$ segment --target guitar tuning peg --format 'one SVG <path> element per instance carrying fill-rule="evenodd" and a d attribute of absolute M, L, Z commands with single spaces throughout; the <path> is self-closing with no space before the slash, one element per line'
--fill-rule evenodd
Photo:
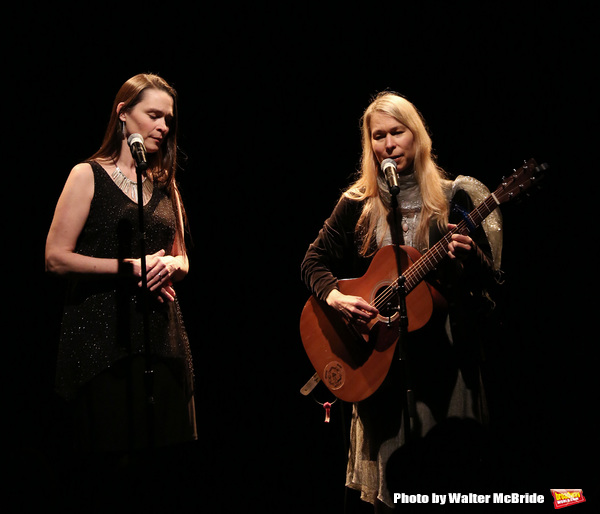
<path fill-rule="evenodd" d="M 544 163 L 534 168 L 534 171 L 537 173 L 545 171 L 550 167 L 545 163 Z"/>

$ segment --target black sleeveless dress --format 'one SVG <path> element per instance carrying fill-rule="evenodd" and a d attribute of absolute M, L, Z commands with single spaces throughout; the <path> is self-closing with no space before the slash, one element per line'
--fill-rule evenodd
<path fill-rule="evenodd" d="M 138 279 L 125 276 L 79 277 L 69 284 L 63 316 L 58 355 L 56 384 L 58 393 L 75 404 L 78 444 L 83 450 L 123 451 L 151 446 L 162 446 L 196 439 L 196 431 L 193 392 L 193 372 L 191 352 L 178 301 L 161 303 L 150 297 L 148 303 L 150 363 L 153 373 L 147 373 L 143 317 Z M 76 253 L 101 258 L 140 258 L 139 207 L 116 185 L 107 172 L 97 162 L 90 162 L 94 176 L 94 192 L 88 217 L 76 245 Z M 176 234 L 176 216 L 169 196 L 163 189 L 155 186 L 151 198 L 144 207 L 147 255 L 163 249 L 170 251 Z M 148 385 L 154 402 L 148 410 Z"/>

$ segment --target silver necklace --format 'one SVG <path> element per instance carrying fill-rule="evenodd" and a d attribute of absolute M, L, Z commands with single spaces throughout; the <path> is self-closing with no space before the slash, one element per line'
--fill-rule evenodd
<path fill-rule="evenodd" d="M 115 170 L 111 176 L 116 185 L 130 198 L 135 202 L 138 203 L 138 197 L 137 182 L 135 182 L 126 177 L 115 162 Z M 145 206 L 152 196 L 153 190 L 153 183 L 145 177 L 142 180 L 143 203 Z"/>

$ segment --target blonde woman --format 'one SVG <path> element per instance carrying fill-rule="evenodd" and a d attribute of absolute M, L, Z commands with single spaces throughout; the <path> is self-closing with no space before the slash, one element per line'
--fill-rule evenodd
<path fill-rule="evenodd" d="M 338 288 L 338 279 L 362 276 L 366 272 L 374 254 L 382 247 L 396 241 L 425 253 L 448 230 L 449 222 L 458 222 L 452 206 L 459 205 L 467 212 L 486 196 L 487 188 L 469 176 L 450 180 L 435 161 L 430 137 L 423 119 L 413 104 L 396 93 L 385 92 L 378 95 L 367 108 L 362 118 L 362 160 L 358 178 L 344 193 L 316 239 L 309 247 L 302 264 L 302 277 L 311 293 L 355 322 L 367 322 L 379 312 L 363 298 L 344 294 Z M 485 226 L 468 235 L 454 234 L 448 246 L 448 257 L 433 278 L 448 301 L 449 315 L 436 313 L 424 328 L 409 334 L 407 345 L 411 387 L 415 392 L 417 419 L 413 437 L 422 438 L 437 424 L 448 418 L 472 419 L 482 423 L 486 416 L 485 399 L 481 385 L 478 363 L 478 332 L 471 317 L 486 307 L 486 288 L 494 284 L 494 272 L 499 266 L 501 220 L 496 214 Z M 353 406 L 346 485 L 361 492 L 362 499 L 373 503 L 378 510 L 394 507 L 392 492 L 406 491 L 412 484 L 403 479 L 386 484 L 386 469 L 393 454 L 405 443 L 406 436 L 402 422 L 402 372 L 393 365 L 384 385 L 371 397 Z M 393 159 L 396 164 L 400 189 L 398 196 L 398 234 L 393 233 L 391 194 L 379 165 L 386 159 Z"/>

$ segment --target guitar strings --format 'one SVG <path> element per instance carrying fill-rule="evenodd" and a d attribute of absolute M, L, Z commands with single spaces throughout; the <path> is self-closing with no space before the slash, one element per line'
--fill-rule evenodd
<path fill-rule="evenodd" d="M 423 270 L 427 268 L 427 264 L 430 260 L 429 255 L 437 253 L 443 257 L 447 252 L 443 252 L 442 241 L 449 242 L 451 235 L 457 230 L 455 229 L 446 235 L 439 241 L 425 254 L 420 257 L 403 275 L 405 279 L 405 283 L 406 295 L 410 292 L 416 284 L 413 284 L 413 279 L 415 275 L 421 274 Z M 398 277 L 377 296 L 373 302 L 373 306 L 379 310 L 397 293 L 400 277 Z M 417 283 L 421 280 L 419 279 Z"/>
<path fill-rule="evenodd" d="M 447 255 L 447 246 L 450 241 L 453 234 L 458 233 L 462 233 L 468 228 L 468 224 L 465 220 L 461 220 L 456 227 L 447 233 L 423 255 L 416 261 L 408 269 L 404 274 L 406 295 L 423 279 L 425 274 L 430 271 L 430 262 L 438 263 L 441 259 Z M 391 298 L 397 293 L 400 277 L 398 277 L 379 294 L 373 301 L 372 305 L 379 310 L 390 301 Z M 434 254 L 437 258 L 433 258 Z M 466 215 L 470 218 L 472 216 Z"/>
<path fill-rule="evenodd" d="M 450 242 L 454 233 L 466 234 L 470 233 L 469 226 L 478 227 L 485 218 L 501 203 L 497 198 L 513 194 L 507 190 L 514 187 L 515 174 L 511 180 L 502 184 L 477 207 L 470 213 L 465 215 L 465 219 L 461 220 L 454 229 L 445 234 L 440 240 L 415 262 L 408 269 L 403 275 L 405 279 L 405 289 L 407 295 L 419 283 L 430 270 L 430 262 L 436 264 L 448 254 L 447 246 Z M 399 286 L 399 276 L 375 298 L 372 305 L 379 310 L 395 295 Z M 528 171 L 527 167 L 524 167 L 517 172 Z M 432 256 L 437 256 L 437 262 Z"/>

